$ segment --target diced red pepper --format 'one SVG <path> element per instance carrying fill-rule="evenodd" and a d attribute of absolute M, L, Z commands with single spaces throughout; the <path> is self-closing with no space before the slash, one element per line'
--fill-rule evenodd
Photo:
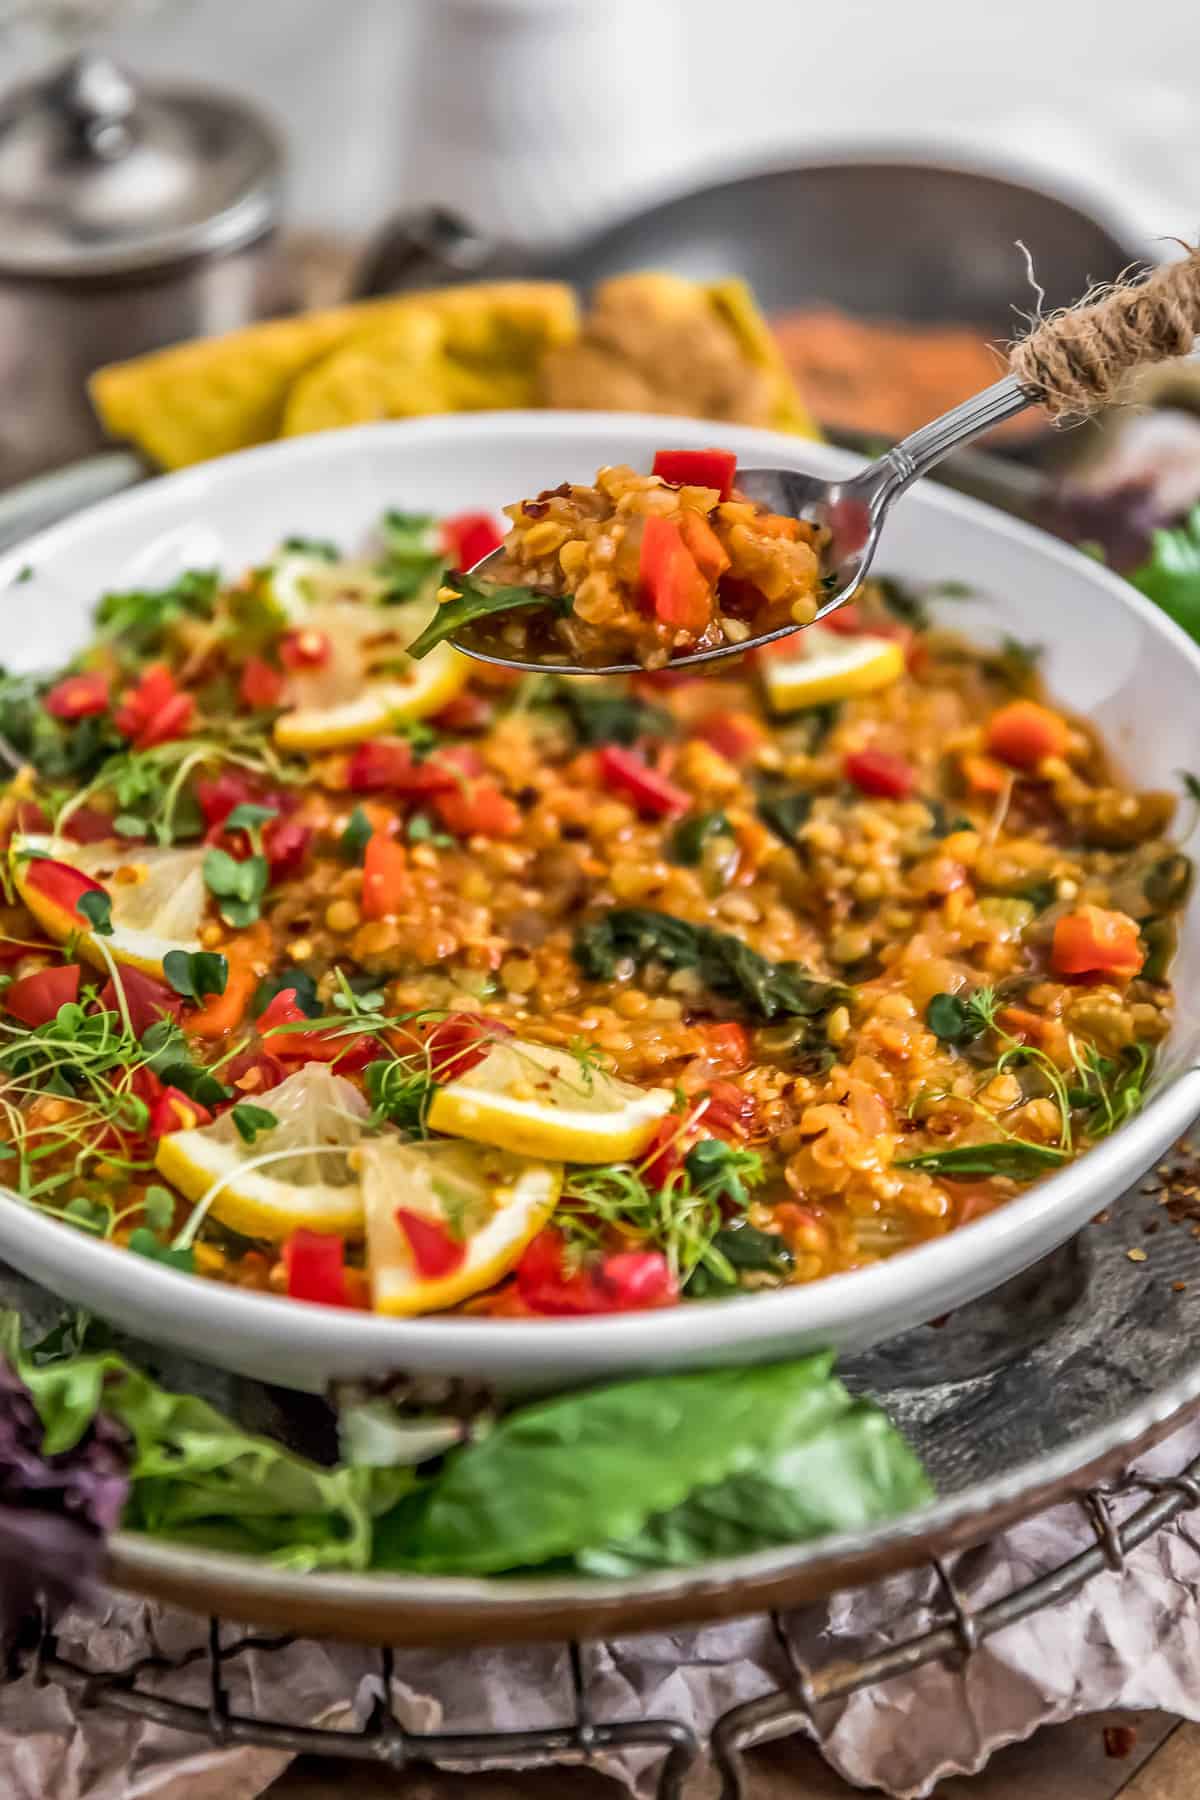
<path fill-rule="evenodd" d="M 705 1028 L 705 1053 L 709 1060 L 736 1070 L 745 1067 L 750 1060 L 751 1047 L 749 1034 L 744 1026 L 735 1021 L 726 1021 Z"/>
<path fill-rule="evenodd" d="M 1004 792 L 1005 788 L 1012 780 L 1011 774 L 999 763 L 990 757 L 975 753 L 964 753 L 959 761 L 964 781 L 973 794 L 985 796 L 996 796 Z"/>
<path fill-rule="evenodd" d="M 187 735 L 193 725 L 195 713 L 195 700 L 190 694 L 180 692 L 174 695 L 150 719 L 134 740 L 134 748 L 147 749 L 171 742 Z"/>
<path fill-rule="evenodd" d="M 283 1062 L 266 1050 L 247 1050 L 222 1065 L 222 1077 L 228 1086 L 237 1089 L 239 1094 L 250 1099 L 267 1092 L 285 1079 L 287 1070 Z"/>
<path fill-rule="evenodd" d="M 678 520 L 682 540 L 707 583 L 714 585 L 730 566 L 731 559 L 713 528 L 702 515 L 691 510 L 684 510 Z"/>
<path fill-rule="evenodd" d="M 282 701 L 285 684 L 285 678 L 282 672 L 257 655 L 251 655 L 244 664 L 239 683 L 239 699 L 242 705 L 252 710 L 267 710 L 277 708 Z"/>
<path fill-rule="evenodd" d="M 269 1040 L 269 1052 L 281 1061 L 319 1061 L 335 1065 L 339 1072 L 350 1073 L 360 1070 L 379 1053 L 374 1040 L 366 1034 L 346 1035 L 339 1032 L 308 1029 L 282 1031 L 283 1026 L 307 1026 L 307 1016 L 297 1003 L 296 989 L 282 989 L 274 996 L 257 1021 L 257 1028 L 264 1041 Z"/>
<path fill-rule="evenodd" d="M 312 828 L 295 820 L 275 819 L 265 826 L 262 839 L 264 853 L 268 862 L 270 881 L 275 884 L 297 873 L 303 864 L 313 836 Z"/>
<path fill-rule="evenodd" d="M 1054 929 L 1052 960 L 1055 971 L 1068 976 L 1096 974 L 1108 975 L 1120 980 L 1130 979 L 1140 972 L 1145 959 L 1136 922 L 1124 913 L 1091 905 L 1085 905 L 1059 918 Z"/>
<path fill-rule="evenodd" d="M 120 972 L 121 986 L 132 1030 L 139 1039 L 156 1021 L 165 1015 L 178 1021 L 183 1009 L 182 998 L 156 979 L 129 965 L 124 965 Z M 99 992 L 98 998 L 101 1010 L 120 1012 L 120 1001 L 114 981 L 111 976 Z"/>
<path fill-rule="evenodd" d="M 516 1278 L 521 1299 L 531 1311 L 552 1316 L 564 1316 L 644 1310 L 674 1304 L 679 1298 L 678 1285 L 662 1252 L 654 1250 L 620 1251 L 587 1262 L 568 1273 L 564 1259 L 565 1241 L 560 1231 L 548 1226 L 530 1242 L 517 1265 Z"/>
<path fill-rule="evenodd" d="M 125 692 L 114 718 L 116 729 L 139 749 L 154 747 L 186 734 L 194 719 L 195 705 L 193 697 L 178 690 L 173 674 L 165 663 L 147 665 L 135 687 Z"/>
<path fill-rule="evenodd" d="M 917 777 L 911 766 L 900 757 L 879 749 L 868 747 L 846 756 L 844 766 L 846 777 L 865 794 L 874 797 L 897 799 L 907 798 L 914 792 L 917 785 Z"/>
<path fill-rule="evenodd" d="M 90 806 L 85 805 L 72 809 L 62 825 L 62 835 L 75 843 L 88 844 L 110 840 L 116 835 L 112 815 Z"/>
<path fill-rule="evenodd" d="M 1023 770 L 1034 770 L 1046 757 L 1064 757 L 1070 742 L 1069 727 L 1061 715 L 1030 700 L 1016 700 L 994 712 L 986 729 L 985 746 L 988 752 L 1010 766 Z"/>
<path fill-rule="evenodd" d="M 410 892 L 407 852 L 403 845 L 379 832 L 374 832 L 367 842 L 364 855 L 362 893 L 362 912 L 365 919 L 376 920 L 397 914 Z"/>
<path fill-rule="evenodd" d="M 734 765 L 739 765 L 762 746 L 768 736 L 765 729 L 749 712 L 735 711 L 712 713 L 700 719 L 693 728 L 693 734 L 706 742 Z"/>
<path fill-rule="evenodd" d="M 140 1065 L 130 1071 L 129 1092 L 151 1109 L 164 1092 L 164 1085 L 156 1073 L 146 1065 Z"/>
<path fill-rule="evenodd" d="M 282 1245 L 281 1254 L 287 1281 L 287 1292 L 290 1298 L 343 1308 L 347 1303 L 343 1240 L 338 1237 L 298 1227 Z"/>
<path fill-rule="evenodd" d="M 242 1024 L 258 985 L 260 969 L 270 952 L 270 933 L 262 921 L 230 941 L 227 951 L 228 972 L 224 992 L 207 996 L 189 1017 L 188 1028 L 190 1034 L 205 1039 L 216 1039 L 224 1036 Z"/>
<path fill-rule="evenodd" d="M 433 796 L 433 805 L 446 829 L 459 837 L 483 836 L 494 839 L 502 839 L 515 836 L 522 830 L 523 817 L 518 806 L 491 779 L 476 779 L 450 791 L 440 792 Z"/>
<path fill-rule="evenodd" d="M 26 885 L 41 895 L 54 906 L 82 924 L 87 924 L 86 916 L 79 912 L 79 901 L 86 895 L 92 893 L 107 895 L 102 885 L 69 864 L 54 859 L 38 857 L 30 859 L 26 866 L 24 877 Z"/>
<path fill-rule="evenodd" d="M 406 740 L 381 738 L 358 744 L 351 756 L 347 773 L 348 786 L 353 793 L 364 793 L 390 791 L 410 795 L 426 795 L 454 789 L 466 778 L 482 775 L 485 766 L 477 751 L 468 745 L 439 749 L 421 762 L 414 757 L 411 746 Z"/>
<path fill-rule="evenodd" d="M 235 769 L 224 769 L 214 778 L 199 778 L 194 785 L 194 792 L 208 831 L 221 827 L 228 816 L 238 805 L 264 802 L 261 790 L 246 774 Z"/>
<path fill-rule="evenodd" d="M 728 499 L 733 487 L 737 464 L 736 453 L 714 448 L 697 450 L 685 449 L 663 449 L 656 453 L 652 468 L 653 475 L 674 486 L 695 486 L 716 489 L 720 500 Z"/>
<path fill-rule="evenodd" d="M 444 1084 L 461 1078 L 481 1063 L 491 1049 L 499 1040 L 513 1035 L 511 1028 L 501 1021 L 481 1014 L 461 1013 L 451 1015 L 433 1025 L 423 1041 L 430 1072 L 435 1081 Z"/>
<path fill-rule="evenodd" d="M 108 679 L 100 673 L 81 673 L 66 676 L 48 691 L 43 700 L 44 707 L 52 716 L 64 722 L 74 722 L 90 716 L 96 716 L 108 710 L 110 703 L 110 691 Z"/>
<path fill-rule="evenodd" d="M 736 1139 L 746 1137 L 754 1127 L 757 1111 L 757 1105 L 753 1096 L 729 1081 L 714 1081 L 709 1088 L 707 1108 L 703 1116 L 703 1125 L 707 1134 L 724 1139 Z"/>
<path fill-rule="evenodd" d="M 432 723 L 436 728 L 450 732 L 482 730 L 489 725 L 494 715 L 494 706 L 486 697 L 466 688 L 455 696 L 433 716 Z"/>
<path fill-rule="evenodd" d="M 442 521 L 439 530 L 442 549 L 457 571 L 466 572 L 503 545 L 503 534 L 491 514 L 475 512 L 458 515 Z"/>
<path fill-rule="evenodd" d="M 464 1240 L 454 1238 L 444 1223 L 431 1219 L 401 1205 L 394 1209 L 395 1220 L 407 1240 L 415 1269 L 422 1279 L 435 1280 L 448 1275 L 461 1266 L 466 1257 L 467 1246 Z"/>
<path fill-rule="evenodd" d="M 685 544 L 678 524 L 673 520 L 652 514 L 645 521 L 639 559 L 639 583 L 648 607 L 660 621 L 695 636 L 702 633 L 712 618 L 714 594 Z"/>
<path fill-rule="evenodd" d="M 654 770 L 636 752 L 617 746 L 606 746 L 598 752 L 598 766 L 604 784 L 612 790 L 625 794 L 632 799 L 640 812 L 648 816 L 662 818 L 679 817 L 691 807 L 691 796 Z"/>
<path fill-rule="evenodd" d="M 176 1087 L 166 1086 L 150 1108 L 149 1135 L 155 1138 L 186 1130 L 197 1129 L 212 1123 L 214 1116 L 210 1110 Z"/>
<path fill-rule="evenodd" d="M 278 648 L 281 661 L 286 669 L 294 673 L 311 672 L 323 668 L 329 663 L 332 653 L 332 644 L 327 634 L 310 627 L 302 627 L 287 631 L 280 637 Z"/>
<path fill-rule="evenodd" d="M 681 1166 L 688 1151 L 698 1139 L 700 1134 L 695 1120 L 685 1120 L 675 1113 L 658 1123 L 639 1164 L 639 1170 L 647 1187 L 655 1191 L 660 1190 Z"/>
<path fill-rule="evenodd" d="M 5 1010 L 25 1025 L 35 1027 L 49 1023 L 56 1017 L 61 1005 L 77 1003 L 81 979 L 81 967 L 73 964 L 42 969 L 13 981 L 4 991 L 2 999 Z"/>

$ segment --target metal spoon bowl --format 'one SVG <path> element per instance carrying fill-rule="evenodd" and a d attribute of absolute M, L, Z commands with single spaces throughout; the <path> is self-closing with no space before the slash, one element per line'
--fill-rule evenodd
<path fill-rule="evenodd" d="M 789 469 L 738 469 L 738 492 L 775 512 L 821 526 L 828 535 L 822 554 L 821 579 L 825 595 L 812 623 L 817 623 L 853 599 L 870 571 L 887 511 L 910 485 L 952 451 L 1036 402 L 1011 374 L 915 432 L 848 480 L 831 481 Z M 551 671 L 563 675 L 609 675 L 641 672 L 639 663 L 629 662 L 594 665 L 571 664 L 548 656 L 532 662 L 483 651 L 464 635 L 450 639 L 458 649 L 479 661 L 527 672 Z M 745 640 L 671 658 L 669 668 L 696 666 L 741 654 L 804 629 L 791 622 Z M 472 578 L 486 577 L 505 555 L 500 549 L 477 563 L 470 572 Z"/>

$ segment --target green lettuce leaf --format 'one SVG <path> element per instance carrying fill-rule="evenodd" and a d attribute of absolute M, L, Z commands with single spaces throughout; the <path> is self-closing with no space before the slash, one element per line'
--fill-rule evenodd
<path fill-rule="evenodd" d="M 1128 579 L 1144 595 L 1160 607 L 1194 638 L 1200 641 L 1200 509 L 1200 505 L 1191 511 L 1182 527 L 1175 529 L 1157 529 L 1152 532 L 1150 553 L 1144 563 L 1129 574 Z"/>
<path fill-rule="evenodd" d="M 27 1383 L 45 1430 L 44 1451 L 54 1454 L 74 1447 L 101 1408 L 127 1428 L 136 1444 L 123 1526 L 158 1536 L 263 1555 L 294 1568 L 366 1568 L 371 1561 L 374 1515 L 393 1506 L 415 1479 L 409 1470 L 350 1467 L 321 1468 L 263 1437 L 248 1433 L 203 1400 L 165 1390 L 112 1352 L 76 1355 L 37 1366 L 19 1352 L 19 1318 L 10 1312 L 0 1317 L 0 1347 Z"/>
<path fill-rule="evenodd" d="M 483 1575 L 573 1558 L 586 1567 L 585 1554 L 631 1560 L 661 1527 L 671 1557 L 693 1542 L 688 1561 L 702 1555 L 707 1522 L 664 1524 L 697 1497 L 729 1490 L 730 1532 L 752 1542 L 775 1541 L 752 1513 L 739 1514 L 742 1481 L 747 1503 L 756 1506 L 765 1477 L 754 1473 L 793 1453 L 797 1463 L 779 1478 L 811 1485 L 802 1458 L 811 1453 L 817 1481 L 835 1478 L 838 1485 L 794 1508 L 795 1519 L 815 1530 L 885 1515 L 890 1495 L 901 1505 L 927 1497 L 930 1490 L 911 1452 L 879 1412 L 863 1403 L 862 1412 L 872 1418 L 872 1457 L 856 1456 L 844 1415 L 856 1408 L 832 1373 L 829 1353 L 782 1364 L 661 1376 L 616 1384 L 525 1406 L 501 1421 L 485 1439 L 450 1454 L 437 1481 L 377 1523 L 376 1566 Z M 782 1528 L 790 1526 L 781 1497 L 774 1507 Z M 841 1449 L 817 1449 L 835 1432 Z"/>
<path fill-rule="evenodd" d="M 799 1442 L 785 1446 L 749 1470 L 715 1486 L 699 1490 L 675 1508 L 648 1521 L 639 1533 L 575 1554 L 575 1566 L 583 1572 L 608 1577 L 630 1576 L 650 1568 L 687 1565 L 709 1558 L 733 1556 L 772 1546 L 806 1541 L 837 1531 L 854 1531 L 917 1507 L 932 1498 L 932 1488 L 917 1458 L 877 1406 L 852 1399 L 842 1390 L 842 1408 L 830 1412 Z"/>

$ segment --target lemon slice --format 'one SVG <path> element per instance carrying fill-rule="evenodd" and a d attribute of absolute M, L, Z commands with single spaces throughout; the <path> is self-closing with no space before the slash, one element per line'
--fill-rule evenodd
<path fill-rule="evenodd" d="M 363 1228 L 362 1184 L 351 1153 L 364 1136 L 369 1107 L 354 1085 L 322 1064 L 312 1062 L 253 1100 L 255 1105 L 273 1113 L 278 1123 L 256 1134 L 254 1144 L 244 1142 L 230 1112 L 208 1125 L 168 1134 L 159 1141 L 155 1166 L 189 1201 L 206 1204 L 213 1217 L 241 1234 L 280 1242 L 299 1227 L 360 1238 Z"/>
<path fill-rule="evenodd" d="M 800 634 L 807 654 L 784 658 L 772 658 L 763 664 L 763 679 L 767 703 L 774 712 L 786 712 L 864 694 L 891 684 L 905 672 L 905 660 L 902 648 L 895 640 L 870 634 L 844 636 L 815 625 Z"/>
<path fill-rule="evenodd" d="M 526 1155 L 580 1163 L 603 1163 L 633 1159 L 647 1146 L 658 1122 L 673 1109 L 674 1095 L 665 1089 L 644 1090 L 595 1068 L 584 1067 L 569 1052 L 513 1039 L 496 1044 L 471 1072 L 435 1091 L 428 1113 L 429 1128 Z"/>
<path fill-rule="evenodd" d="M 378 601 L 387 590 L 387 581 L 366 562 L 332 561 L 307 552 L 285 550 L 258 571 L 256 587 L 259 598 L 280 626 L 311 624 L 313 606 L 351 597 L 362 602 Z"/>
<path fill-rule="evenodd" d="M 470 672 L 470 659 L 443 643 L 419 662 L 405 656 L 405 649 L 431 619 L 437 600 L 432 596 L 397 606 L 381 607 L 347 601 L 332 601 L 310 606 L 304 616 L 305 628 L 323 634 L 330 645 L 329 659 L 322 668 L 293 675 L 289 681 L 293 707 L 275 722 L 275 741 L 283 748 L 309 751 L 331 749 L 352 744 L 439 710 L 461 690 Z"/>
<path fill-rule="evenodd" d="M 21 899 L 45 931 L 58 942 L 78 933 L 80 952 L 100 968 L 108 966 L 95 936 L 76 912 L 62 905 L 37 885 L 37 859 L 21 857 L 21 849 L 37 850 L 98 882 L 109 896 L 111 933 L 98 940 L 115 960 L 161 978 L 163 957 L 172 950 L 197 951 L 208 898 L 203 873 L 204 847 L 156 848 L 113 840 L 85 845 L 31 834 L 14 840 L 14 881 Z"/>
<path fill-rule="evenodd" d="M 419 1144 L 382 1141 L 365 1145 L 360 1154 L 367 1237 L 367 1257 L 374 1309 L 385 1314 L 408 1315 L 444 1309 L 488 1288 L 510 1271 L 525 1247 L 553 1214 L 561 1186 L 563 1169 L 555 1164 L 530 1162 L 500 1150 L 462 1143 L 434 1142 Z"/>

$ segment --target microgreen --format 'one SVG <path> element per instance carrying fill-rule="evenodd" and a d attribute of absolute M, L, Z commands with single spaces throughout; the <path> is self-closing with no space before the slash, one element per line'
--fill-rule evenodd
<path fill-rule="evenodd" d="M 142 1213 L 144 1222 L 153 1232 L 165 1232 L 173 1222 L 175 1207 L 175 1201 L 169 1190 L 160 1185 L 154 1184 L 147 1188 L 142 1202 Z"/>
<path fill-rule="evenodd" d="M 207 996 L 220 996 L 225 992 L 229 970 L 227 958 L 221 954 L 207 951 L 191 952 L 176 949 L 168 952 L 163 958 L 162 968 L 167 981 L 176 993 L 189 1000 L 200 1002 Z"/>
<path fill-rule="evenodd" d="M 660 1184 L 647 1180 L 646 1165 L 618 1164 L 570 1171 L 555 1222 L 563 1229 L 569 1252 L 575 1259 L 601 1244 L 613 1225 L 632 1230 L 641 1240 L 662 1250 L 682 1285 L 701 1266 L 712 1271 L 718 1281 L 732 1284 L 736 1279 L 730 1264 L 714 1245 L 733 1209 L 744 1210 L 750 1200 L 749 1189 L 764 1180 L 763 1162 L 758 1153 L 734 1149 L 718 1140 L 702 1140 Z M 681 1121 L 681 1136 L 686 1134 L 691 1114 Z"/>
<path fill-rule="evenodd" d="M 111 898 L 108 893 L 101 890 L 88 890 L 83 893 L 76 902 L 76 910 L 87 922 L 93 932 L 102 936 L 110 936 L 114 933 L 111 918 Z"/>
<path fill-rule="evenodd" d="M 162 1265 L 187 1273 L 194 1273 L 194 1251 L 190 1246 L 180 1247 L 164 1244 L 152 1229 L 145 1227 L 137 1227 L 131 1232 L 127 1242 L 127 1248 L 134 1253 Z"/>
<path fill-rule="evenodd" d="M 206 886 L 217 899 L 221 915 L 228 924 L 236 928 L 247 926 L 259 918 L 262 899 L 268 886 L 269 868 L 265 856 L 257 852 L 240 862 L 220 847 L 210 847 L 205 854 L 203 868 Z"/>
<path fill-rule="evenodd" d="M 227 816 L 224 822 L 224 829 L 228 831 L 244 830 L 253 837 L 263 824 L 279 817 L 278 808 L 274 806 L 243 802 L 235 806 Z"/>
<path fill-rule="evenodd" d="M 279 1123 L 277 1115 L 268 1109 L 248 1102 L 240 1102 L 231 1109 L 231 1116 L 240 1137 L 248 1144 L 253 1145 L 259 1135 L 276 1127 Z"/>
<path fill-rule="evenodd" d="M 356 861 L 361 860 L 374 829 L 367 816 L 361 807 L 355 807 L 339 840 L 340 848 L 347 857 Z"/>
<path fill-rule="evenodd" d="M 999 1002 L 994 989 L 986 986 L 967 998 L 943 992 L 932 997 L 926 1010 L 926 1024 L 941 1042 L 958 1045 L 974 1041 L 994 1024 Z"/>

